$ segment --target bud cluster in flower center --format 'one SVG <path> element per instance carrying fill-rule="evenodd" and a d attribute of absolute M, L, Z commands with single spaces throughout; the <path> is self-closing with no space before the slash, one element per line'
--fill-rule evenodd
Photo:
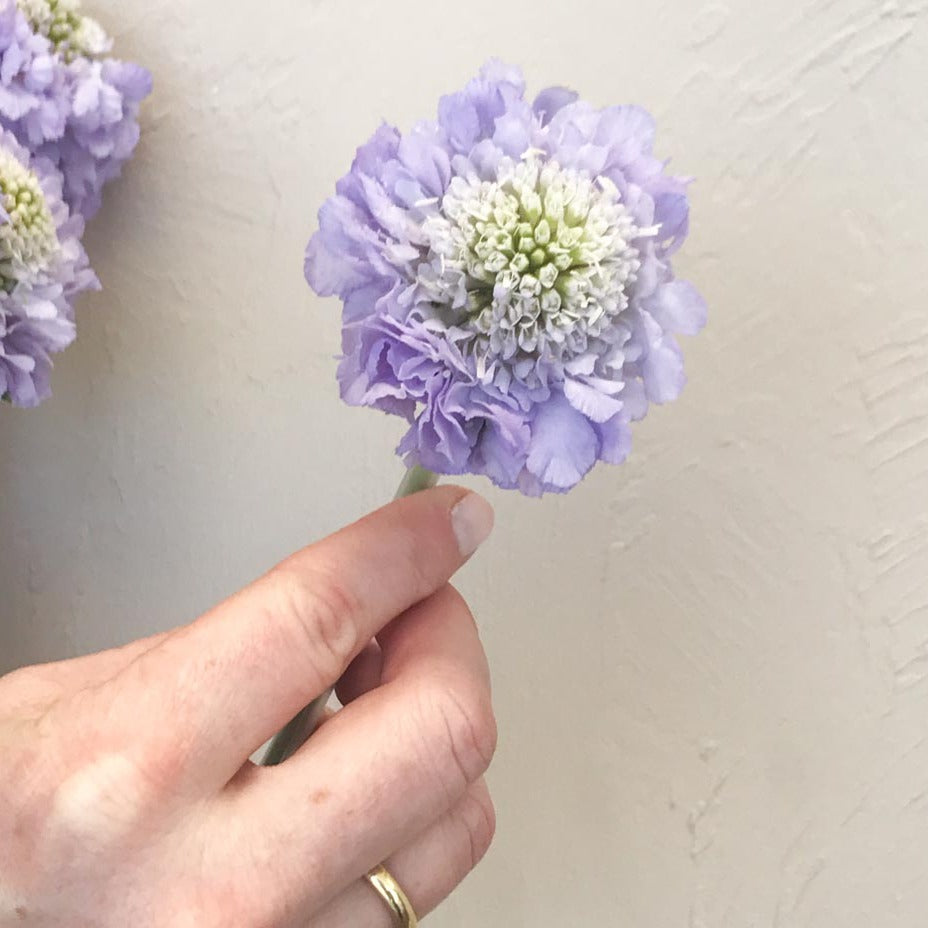
<path fill-rule="evenodd" d="M 97 21 L 81 13 L 78 0 L 18 0 L 19 6 L 37 32 L 45 36 L 67 61 L 79 56 L 96 57 L 109 51 L 110 41 Z"/>
<path fill-rule="evenodd" d="M 5 219 L 0 216 L 0 287 L 9 292 L 21 281 L 45 269 L 59 246 L 55 223 L 36 175 L 10 154 L 0 149 L 0 204 L 7 215 Z"/>
<path fill-rule="evenodd" d="M 436 299 L 452 306 L 483 348 L 482 354 L 506 360 L 538 356 L 572 355 L 571 345 L 581 349 L 629 305 L 626 291 L 640 267 L 639 253 L 632 241 L 650 232 L 638 228 L 611 181 L 564 168 L 554 162 L 542 163 L 531 157 L 517 163 L 504 158 L 495 181 L 455 178 L 441 203 L 440 214 L 425 223 L 432 254 L 431 274 L 420 275 L 420 281 L 435 294 Z"/>

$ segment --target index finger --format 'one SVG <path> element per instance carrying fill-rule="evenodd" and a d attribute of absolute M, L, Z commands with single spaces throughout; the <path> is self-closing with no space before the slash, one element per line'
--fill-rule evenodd
<path fill-rule="evenodd" d="M 176 781 L 188 776 L 211 789 L 226 783 L 250 755 L 310 701 L 333 685 L 364 646 L 395 617 L 442 588 L 492 531 L 493 510 L 482 497 L 458 487 L 440 487 L 396 502 L 289 558 L 257 582 L 139 658 L 114 681 L 129 729 L 146 756 L 156 758 L 159 770 Z"/>

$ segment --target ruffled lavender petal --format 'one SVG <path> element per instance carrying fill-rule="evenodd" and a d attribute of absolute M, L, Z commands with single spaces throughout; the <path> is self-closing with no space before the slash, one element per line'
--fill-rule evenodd
<path fill-rule="evenodd" d="M 526 467 L 529 475 L 537 480 L 542 489 L 564 492 L 576 486 L 593 467 L 599 455 L 599 443 L 596 431 L 588 419 L 574 408 L 561 397 L 556 396 L 548 403 L 539 406 L 531 420 L 532 437 Z"/>
<path fill-rule="evenodd" d="M 543 127 L 548 125 L 557 113 L 562 109 L 578 100 L 579 96 L 575 91 L 562 87 L 550 87 L 539 93 L 533 104 L 533 110 L 539 119 Z"/>

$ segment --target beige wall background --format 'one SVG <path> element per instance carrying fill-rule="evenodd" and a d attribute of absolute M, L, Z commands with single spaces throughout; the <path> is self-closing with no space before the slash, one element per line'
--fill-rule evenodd
<path fill-rule="evenodd" d="M 696 177 L 694 234 L 679 266 L 710 298 L 711 329 L 687 348 L 692 382 L 680 404 L 658 411 L 638 430 L 635 457 L 622 469 L 601 469 L 569 498 L 532 501 L 488 490 L 500 516 L 496 537 L 460 580 L 478 615 L 495 670 L 502 743 L 493 776 L 500 820 L 497 845 L 480 871 L 431 923 L 437 927 L 590 925 L 641 928 L 864 928 L 923 925 L 928 904 L 928 352 L 924 231 L 928 208 L 928 110 L 925 105 L 928 5 L 922 0 L 706 0 L 576 0 L 572 3 L 273 0 L 251 7 L 214 0 L 97 0 L 91 5 L 117 35 L 121 52 L 151 65 L 157 84 L 140 153 L 92 229 L 88 246 L 107 290 L 83 304 L 79 342 L 57 364 L 54 400 L 35 413 L 0 410 L 0 669 L 103 647 L 190 619 L 288 553 L 387 500 L 400 476 L 392 451 L 402 424 L 340 406 L 334 382 L 338 305 L 313 298 L 301 279 L 302 250 L 322 200 L 381 117 L 408 127 L 494 53 L 524 65 L 532 87 L 568 82 L 596 102 L 640 101 L 660 117 L 659 149 Z"/>

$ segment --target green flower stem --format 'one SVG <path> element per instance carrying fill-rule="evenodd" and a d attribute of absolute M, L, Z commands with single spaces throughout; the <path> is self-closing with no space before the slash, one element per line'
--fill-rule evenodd
<path fill-rule="evenodd" d="M 398 500 L 435 487 L 440 479 L 438 475 L 419 466 L 415 466 L 407 470 L 394 498 Z"/>
<path fill-rule="evenodd" d="M 293 755 L 308 740 L 319 725 L 323 718 L 325 710 L 334 690 L 330 690 L 322 694 L 304 709 L 273 738 L 261 762 L 261 766 L 275 766 L 282 763 Z M 394 499 L 400 499 L 434 487 L 439 482 L 439 476 L 423 468 L 416 466 L 407 470 Z"/>

